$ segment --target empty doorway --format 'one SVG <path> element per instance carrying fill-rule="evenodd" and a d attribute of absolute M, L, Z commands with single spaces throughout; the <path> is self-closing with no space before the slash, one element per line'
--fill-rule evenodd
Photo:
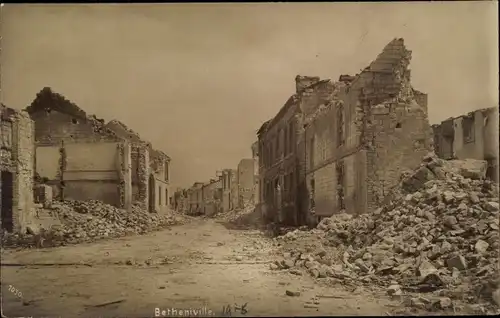
<path fill-rule="evenodd" d="M 2 228 L 8 232 L 13 232 L 13 173 L 6 171 L 1 171 L 1 222 Z"/>

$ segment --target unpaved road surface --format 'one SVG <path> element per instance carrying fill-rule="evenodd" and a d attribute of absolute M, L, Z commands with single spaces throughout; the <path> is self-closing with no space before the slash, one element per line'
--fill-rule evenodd
<path fill-rule="evenodd" d="M 203 307 L 214 312 L 215 316 L 221 316 L 223 306 L 229 305 L 232 309 L 232 316 L 244 316 L 240 311 L 234 311 L 234 304 L 241 306 L 246 303 L 246 316 L 341 315 L 384 315 L 396 306 L 385 297 L 366 290 L 358 290 L 352 294 L 340 286 L 319 286 L 308 275 L 298 276 L 269 269 L 271 242 L 257 231 L 229 230 L 212 220 L 196 220 L 190 223 L 142 236 L 129 237 L 82 245 L 36 250 L 6 251 L 2 252 L 2 268 L 1 275 L 3 306 L 3 314 L 7 317 L 33 316 L 92 317 L 155 317 L 155 308 L 197 309 Z M 319 298 L 316 304 L 307 304 L 318 295 L 335 297 Z M 9 290 L 10 285 L 23 294 L 21 298 Z M 286 290 L 300 292 L 299 296 L 286 296 Z M 37 264 L 25 266 L 19 264 Z"/>

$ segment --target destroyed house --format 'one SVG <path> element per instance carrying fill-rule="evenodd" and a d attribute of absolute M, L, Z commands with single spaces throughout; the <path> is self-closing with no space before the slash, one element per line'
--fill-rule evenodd
<path fill-rule="evenodd" d="M 342 76 L 335 83 L 331 100 L 317 109 L 316 113 L 308 118 L 305 124 L 306 164 L 309 221 L 313 222 L 336 213 L 362 214 L 373 210 L 399 181 L 401 174 L 405 171 L 418 167 L 422 159 L 432 148 L 432 135 L 427 116 L 427 95 L 413 89 L 410 80 L 410 72 L 408 67 L 411 57 L 411 51 L 407 50 L 402 39 L 395 39 L 389 43 L 371 64 L 356 76 Z"/>
<path fill-rule="evenodd" d="M 443 159 L 471 159 L 486 160 L 488 164 L 488 170 L 487 174 L 489 178 L 498 181 L 498 136 L 499 114 L 497 106 L 492 108 L 479 109 L 464 115 L 448 119 L 438 124 L 432 126 L 434 137 L 434 142 L 436 154 Z"/>
<path fill-rule="evenodd" d="M 47 179 L 57 197 L 78 200 L 99 200 L 112 205 L 129 209 L 133 202 L 155 211 L 168 204 L 168 172 L 166 172 L 170 158 L 162 153 L 152 149 L 151 145 L 142 141 L 138 135 L 128 130 L 125 125 L 116 121 L 105 124 L 104 120 L 89 115 L 75 104 L 49 88 L 44 88 L 37 95 L 34 101 L 26 109 L 35 124 L 36 160 L 36 171 L 40 177 Z"/>

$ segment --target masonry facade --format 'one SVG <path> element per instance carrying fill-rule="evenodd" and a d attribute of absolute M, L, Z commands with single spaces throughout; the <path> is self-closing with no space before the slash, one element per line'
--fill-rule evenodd
<path fill-rule="evenodd" d="M 486 160 L 488 163 L 488 169 L 487 173 L 488 177 L 498 182 L 498 176 L 499 172 L 498 163 L 498 135 L 499 115 L 498 108 L 493 107 L 491 108 L 479 109 L 462 116 L 447 119 L 439 124 L 432 126 L 434 137 L 435 150 L 437 155 L 444 159 L 473 159 Z"/>
<path fill-rule="evenodd" d="M 297 76 L 295 80 L 296 84 L 296 93 L 291 96 L 275 117 L 263 124 L 258 131 L 259 175 L 260 192 L 259 201 L 265 204 L 269 219 L 291 225 L 305 224 L 307 219 L 305 211 L 307 207 L 307 189 L 305 184 L 306 174 L 305 160 L 304 122 L 321 105 L 327 103 L 333 91 L 333 87 L 329 80 L 322 80 L 318 77 Z"/>
<path fill-rule="evenodd" d="M 18 232 L 25 233 L 27 228 L 35 219 L 33 190 L 34 180 L 34 156 L 35 152 L 34 141 L 34 125 L 28 114 L 9 108 L 2 104 L 0 107 L 0 125 L 1 133 L 0 156 L 0 172 L 1 176 L 0 187 L 0 193 L 1 229 L 10 232 Z"/>
<path fill-rule="evenodd" d="M 307 187 L 309 196 L 309 222 L 317 222 L 319 218 L 343 211 L 352 214 L 361 214 L 374 210 L 391 188 L 398 183 L 401 173 L 408 169 L 414 169 L 419 165 L 423 156 L 433 149 L 432 134 L 427 115 L 427 95 L 412 88 L 408 66 L 411 58 L 411 51 L 407 50 L 402 39 L 395 39 L 388 44 L 374 61 L 357 76 L 342 75 L 334 85 L 334 92 L 329 103 L 319 108 L 306 124 L 305 138 L 306 146 Z"/>

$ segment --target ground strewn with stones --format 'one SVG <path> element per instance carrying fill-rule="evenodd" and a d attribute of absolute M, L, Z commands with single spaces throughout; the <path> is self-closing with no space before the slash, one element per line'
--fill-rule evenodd
<path fill-rule="evenodd" d="M 312 277 L 291 275 L 285 272 L 271 271 L 269 267 L 274 249 L 271 239 L 265 237 L 258 230 L 229 230 L 214 220 L 205 219 L 140 236 L 132 236 L 79 245 L 40 249 L 6 250 L 2 251 L 2 280 L 3 312 L 7 317 L 32 316 L 92 317 L 105 316 L 139 317 L 154 316 L 155 307 L 197 308 L 205 306 L 220 316 L 223 306 L 231 305 L 233 316 L 243 316 L 242 312 L 234 311 L 234 304 L 241 306 L 246 303 L 247 316 L 336 315 L 387 315 L 400 305 L 383 294 L 360 287 L 355 290 L 348 290 L 339 285 L 318 284 Z M 9 291 L 9 284 L 21 292 L 21 298 Z"/>

